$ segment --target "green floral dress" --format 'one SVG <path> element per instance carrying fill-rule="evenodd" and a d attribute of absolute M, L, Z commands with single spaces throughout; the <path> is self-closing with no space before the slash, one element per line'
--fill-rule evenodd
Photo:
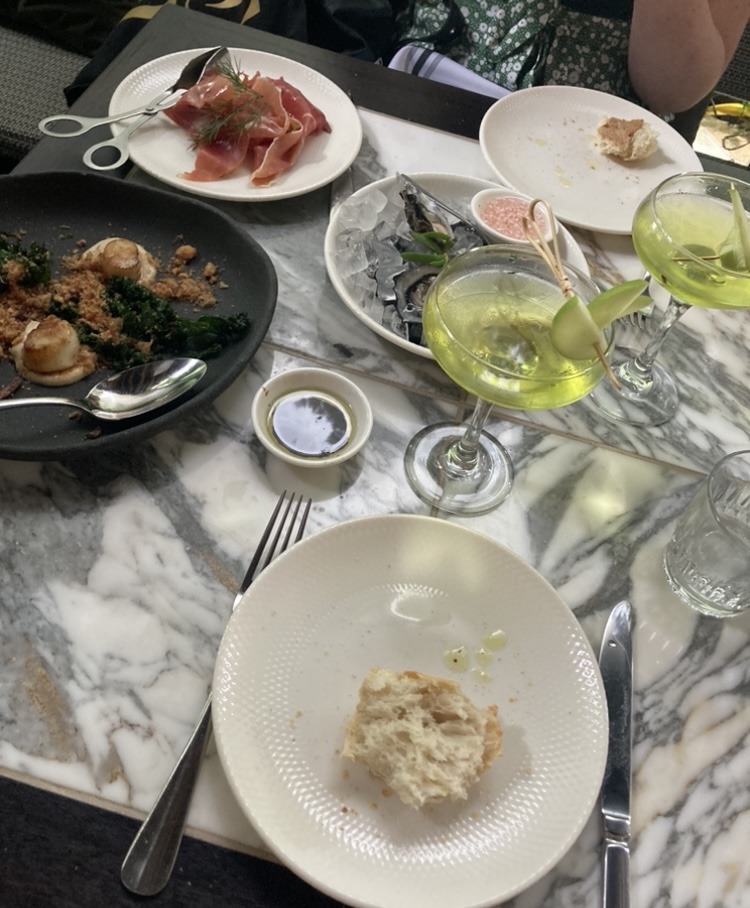
<path fill-rule="evenodd" d="M 592 88 L 637 101 L 627 74 L 627 52 L 630 18 L 626 4 L 604 0 L 562 3 L 558 0 L 456 0 L 466 25 L 462 37 L 453 46 L 446 48 L 420 37 L 438 32 L 447 20 L 449 7 L 444 0 L 416 0 L 409 15 L 410 23 L 403 30 L 403 38 L 439 51 L 484 77 L 511 90 L 542 84 L 561 84 Z M 604 12 L 611 5 L 614 15 L 594 15 L 579 8 Z"/>

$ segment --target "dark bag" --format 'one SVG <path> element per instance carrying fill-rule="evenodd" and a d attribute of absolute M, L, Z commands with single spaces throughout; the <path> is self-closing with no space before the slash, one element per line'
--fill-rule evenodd
<path fill-rule="evenodd" d="M 73 103 L 166 2 L 176 3 L 213 16 L 372 62 L 388 61 L 395 50 L 397 18 L 406 6 L 407 0 L 265 0 L 259 4 L 254 0 L 238 0 L 234 5 L 218 4 L 210 0 L 160 0 L 139 5 L 125 16 L 109 34 L 95 53 L 91 61 L 65 90 L 68 103 Z"/>
<path fill-rule="evenodd" d="M 316 46 L 372 62 L 388 62 L 395 51 L 398 39 L 397 22 L 407 5 L 406 0 L 306 0 L 307 14 L 307 42 Z"/>

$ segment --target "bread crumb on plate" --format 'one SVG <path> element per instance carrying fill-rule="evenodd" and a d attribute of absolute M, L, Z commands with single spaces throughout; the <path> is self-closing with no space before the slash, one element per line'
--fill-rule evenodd
<path fill-rule="evenodd" d="M 623 119 L 615 117 L 607 117 L 600 121 L 597 128 L 596 146 L 601 153 L 627 162 L 645 159 L 656 150 L 658 139 L 656 132 L 641 119 Z"/>
<path fill-rule="evenodd" d="M 449 799 L 458 801 L 467 799 L 469 789 L 502 752 L 502 731 L 497 715 L 497 706 L 477 707 L 465 696 L 457 682 L 412 671 L 396 672 L 380 668 L 372 668 L 361 683 L 356 710 L 347 726 L 342 756 L 364 765 L 374 776 L 382 780 L 407 804 L 417 809 Z"/>

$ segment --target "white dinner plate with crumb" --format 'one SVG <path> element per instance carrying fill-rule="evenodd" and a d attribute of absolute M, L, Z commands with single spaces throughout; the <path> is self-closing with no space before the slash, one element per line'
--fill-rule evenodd
<path fill-rule="evenodd" d="M 213 710 L 218 750 L 233 793 L 252 824 L 278 858 L 309 883 L 346 904 L 374 908 L 472 908 L 494 905 L 524 890 L 559 862 L 578 837 L 596 801 L 607 752 L 607 709 L 596 658 L 578 621 L 550 585 L 521 559 L 486 536 L 446 521 L 421 516 L 391 515 L 354 520 L 320 532 L 286 551 L 254 582 L 230 620 L 221 645 L 214 677 Z M 504 734 L 503 753 L 470 791 L 468 801 L 419 810 L 407 806 L 362 767 L 340 757 L 346 722 L 354 711 L 362 678 L 374 666 L 454 678 L 478 707 L 497 703 Z M 505 647 L 493 651 L 499 632 L 505 635 Z M 448 666 L 457 663 L 465 671 L 455 674 Z M 454 657 L 465 646 L 466 659 Z M 475 655 L 484 646 L 488 657 Z"/>
<path fill-rule="evenodd" d="M 295 165 L 269 186 L 260 187 L 251 185 L 249 169 L 243 167 L 223 179 L 207 182 L 190 181 L 180 175 L 193 169 L 196 157 L 188 133 L 161 113 L 133 133 L 129 143 L 129 155 L 132 162 L 152 176 L 172 186 L 197 195 L 232 201 L 254 202 L 278 200 L 302 195 L 330 183 L 350 165 L 358 153 L 362 138 L 362 127 L 358 113 L 349 96 L 331 81 L 316 71 L 294 60 L 268 53 L 240 48 L 229 48 L 229 58 L 248 76 L 257 72 L 272 78 L 282 77 L 303 93 L 327 118 L 332 131 L 308 137 Z M 186 63 L 207 49 L 198 49 L 173 53 L 156 59 L 134 70 L 119 84 L 110 101 L 109 112 L 113 116 L 146 104 L 175 82 Z M 128 121 L 111 125 L 116 136 L 125 127 Z"/>
<path fill-rule="evenodd" d="M 343 202 L 332 214 L 325 236 L 324 249 L 326 266 L 329 277 L 340 298 L 356 317 L 376 333 L 398 346 L 428 359 L 435 359 L 427 345 L 415 343 L 392 327 L 383 304 L 366 306 L 362 293 L 356 283 L 363 277 L 347 271 L 341 264 L 340 251 L 352 242 L 351 233 L 352 213 L 357 212 L 370 200 L 387 196 L 393 192 L 398 177 L 390 176 L 364 186 Z M 411 175 L 420 185 L 460 213 L 471 217 L 470 203 L 473 196 L 484 189 L 497 188 L 498 184 L 479 178 L 447 173 L 415 173 Z M 590 277 L 590 269 L 582 249 L 565 225 L 559 224 L 558 239 L 562 259 Z M 371 287 L 375 287 L 375 280 L 371 279 Z"/>
<path fill-rule="evenodd" d="M 666 178 L 678 172 L 703 170 L 700 160 L 690 144 L 660 117 L 627 100 L 595 90 L 566 86 L 541 86 L 520 90 L 504 97 L 490 107 L 480 125 L 480 146 L 488 163 L 503 182 L 521 193 L 545 198 L 552 206 L 557 216 L 568 224 L 606 233 L 630 234 L 634 213 L 641 199 Z M 628 163 L 603 155 L 595 146 L 597 127 L 607 117 L 642 120 L 655 131 L 657 139 L 657 151 L 643 160 Z"/>

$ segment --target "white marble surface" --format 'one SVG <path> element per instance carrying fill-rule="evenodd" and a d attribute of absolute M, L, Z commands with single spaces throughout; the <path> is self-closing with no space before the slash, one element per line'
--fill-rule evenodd
<path fill-rule="evenodd" d="M 222 203 L 269 251 L 281 282 L 278 308 L 266 342 L 244 374 L 208 411 L 138 447 L 91 462 L 39 463 L 0 462 L 3 592 L 0 603 L 0 767 L 118 808 L 148 811 L 187 738 L 204 699 L 236 584 L 281 488 L 293 488 L 315 499 L 308 532 L 370 513 L 426 513 L 407 485 L 401 466 L 403 451 L 414 432 L 439 415 L 461 417 L 467 401 L 434 365 L 376 336 L 343 307 L 325 274 L 321 242 L 327 219 L 328 191 L 322 190 L 300 199 L 260 205 Z M 739 908 L 750 905 L 750 705 L 750 615 L 723 621 L 699 617 L 673 597 L 662 574 L 661 552 L 700 475 L 725 452 L 750 446 L 749 315 L 693 311 L 675 330 L 663 357 L 679 374 L 684 400 L 676 420 L 648 432 L 611 425 L 586 402 L 550 414 L 494 413 L 489 426 L 510 449 L 518 473 L 511 497 L 495 512 L 463 522 L 514 550 L 557 587 L 597 648 L 610 606 L 629 595 L 637 612 L 633 904 L 665 908 Z M 340 467 L 314 471 L 291 467 L 265 453 L 249 424 L 252 396 L 266 376 L 298 364 L 328 365 L 347 373 L 368 394 L 376 424 L 364 452 Z M 362 111 L 366 140 L 355 175 L 359 184 L 397 171 L 442 170 L 490 178 L 477 143 Z M 517 906 L 594 906 L 600 904 L 599 821 L 595 813 L 577 843 L 555 870 L 511 903 Z M 209 751 L 188 822 L 195 833 L 263 852 L 262 844 L 228 791 L 215 750 Z M 640 271 L 627 239 L 578 234 L 598 268 L 633 276 Z"/>

